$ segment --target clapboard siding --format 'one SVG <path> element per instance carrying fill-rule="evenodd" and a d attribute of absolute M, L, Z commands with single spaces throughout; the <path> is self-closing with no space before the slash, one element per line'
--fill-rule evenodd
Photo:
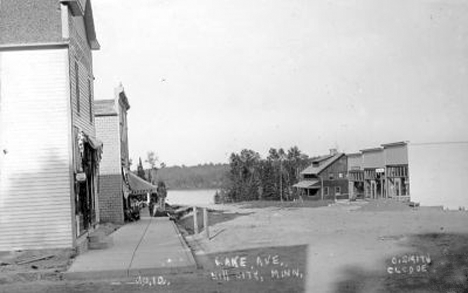
<path fill-rule="evenodd" d="M 86 32 L 84 18 L 80 16 L 74 17 L 69 13 L 70 51 L 69 49 L 70 59 L 70 82 L 72 104 L 73 120 L 73 125 L 84 131 L 87 135 L 95 136 L 94 119 L 94 112 L 92 108 L 90 111 L 89 94 L 94 101 L 93 86 L 94 80 L 92 68 L 92 55 L 91 50 L 86 38 Z M 80 111 L 78 111 L 78 101 L 76 91 L 76 85 L 75 62 L 77 63 L 79 68 L 78 72 L 79 76 L 80 104 Z M 89 81 L 91 84 L 91 92 L 88 83 Z M 91 108 L 93 107 L 93 103 L 91 103 Z"/>
<path fill-rule="evenodd" d="M 357 154 L 350 154 L 352 155 L 347 155 L 348 163 L 348 170 L 357 170 L 362 169 L 362 156 L 361 154 L 355 155 Z"/>
<path fill-rule="evenodd" d="M 408 163 L 408 154 L 407 145 L 397 145 L 395 146 L 391 146 L 385 147 L 384 151 L 385 157 L 385 161 L 386 165 L 407 165 Z"/>
<path fill-rule="evenodd" d="M 7 150 L 7 154 L 3 155 L 0 185 L 0 250 L 73 247 L 71 195 L 70 150 L 69 93 L 68 64 L 69 60 L 68 49 L 0 51 L 1 113 L 0 122 L 2 126 L 1 148 Z"/>
<path fill-rule="evenodd" d="M 375 150 L 363 151 L 362 154 L 362 164 L 363 168 L 380 168 L 385 166 L 384 158 L 383 153 L 383 149 L 378 149 L 380 150 Z"/>

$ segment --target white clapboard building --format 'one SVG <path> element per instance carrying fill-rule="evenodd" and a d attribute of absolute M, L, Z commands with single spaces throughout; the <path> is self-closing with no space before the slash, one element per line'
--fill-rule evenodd
<path fill-rule="evenodd" d="M 93 81 L 92 50 L 100 49 L 96 37 L 90 0 L 2 0 L 0 6 L 0 251 L 27 249 L 56 248 L 72 248 L 80 242 L 99 220 L 96 196 L 98 169 L 102 146 L 95 138 L 93 106 Z"/>

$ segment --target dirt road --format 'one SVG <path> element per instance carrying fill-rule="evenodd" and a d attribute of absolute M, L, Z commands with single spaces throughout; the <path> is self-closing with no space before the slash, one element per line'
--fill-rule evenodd
<path fill-rule="evenodd" d="M 138 279 L 79 282 L 33 282 L 21 284 L 0 285 L 0 292 L 220 292 L 369 292 L 440 292 L 455 293 L 468 292 L 468 212 L 422 208 L 414 210 L 404 205 L 379 201 L 371 202 L 340 203 L 324 207 L 290 204 L 221 205 L 210 207 L 215 209 L 210 215 L 210 240 L 204 238 L 203 233 L 186 237 L 200 265 L 200 269 L 190 275 L 142 276 Z"/>

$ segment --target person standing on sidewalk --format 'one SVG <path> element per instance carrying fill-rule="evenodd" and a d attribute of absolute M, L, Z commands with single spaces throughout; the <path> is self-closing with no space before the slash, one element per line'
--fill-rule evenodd
<path fill-rule="evenodd" d="M 157 193 L 151 193 L 150 197 L 149 206 L 149 211 L 150 217 L 153 217 L 155 213 L 154 214 L 155 206 L 158 201 L 158 197 Z"/>
<path fill-rule="evenodd" d="M 158 207 L 161 211 L 165 211 L 165 200 L 167 195 L 167 191 L 165 183 L 163 181 L 159 181 L 158 184 L 157 188 L 158 196 Z"/>

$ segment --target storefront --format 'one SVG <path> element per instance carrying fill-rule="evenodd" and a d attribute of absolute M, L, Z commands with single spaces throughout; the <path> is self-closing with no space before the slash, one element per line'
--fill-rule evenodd
<path fill-rule="evenodd" d="M 75 208 L 76 230 L 76 236 L 81 236 L 98 223 L 99 219 L 97 203 L 99 164 L 101 159 L 103 146 L 101 142 L 81 131 L 77 131 L 76 142 L 75 173 Z"/>
<path fill-rule="evenodd" d="M 383 148 L 373 148 L 361 150 L 362 156 L 362 166 L 364 178 L 364 183 L 363 181 L 364 189 L 364 193 L 366 198 L 377 199 L 386 197 L 385 186 L 385 162 Z"/>
<path fill-rule="evenodd" d="M 408 161 L 408 157 L 407 142 L 396 142 L 398 143 L 383 144 L 386 168 L 386 189 L 388 198 L 393 198 L 399 200 L 409 200 L 409 178 Z"/>
<path fill-rule="evenodd" d="M 147 206 L 151 206 L 151 202 L 158 201 L 157 200 L 157 187 L 144 180 L 128 170 L 124 170 L 124 214 L 127 221 L 131 219 L 131 214 L 137 209 L 141 208 L 142 204 Z M 156 198 L 152 201 L 152 197 L 156 197 Z"/>
<path fill-rule="evenodd" d="M 364 198 L 364 172 L 362 169 L 362 153 L 351 153 L 347 154 L 348 166 L 348 176 L 347 176 L 349 183 L 349 188 L 350 198 L 353 199 L 360 198 Z"/>

